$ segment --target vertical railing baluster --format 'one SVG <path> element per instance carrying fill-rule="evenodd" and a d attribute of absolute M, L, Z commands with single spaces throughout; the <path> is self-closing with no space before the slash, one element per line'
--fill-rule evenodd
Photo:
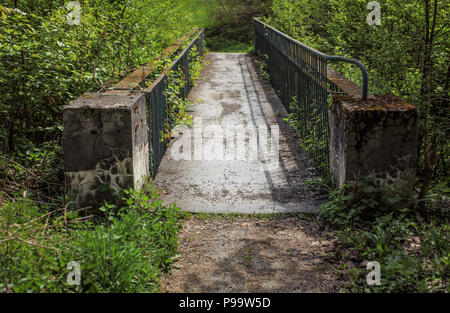
<path fill-rule="evenodd" d="M 270 77 L 270 82 L 286 109 L 298 119 L 298 131 L 302 137 L 314 140 L 315 147 L 312 152 L 313 156 L 318 162 L 322 163 L 328 160 L 328 102 L 326 60 L 323 56 L 315 54 L 309 49 L 294 43 L 278 32 L 255 19 L 255 50 L 261 56 L 268 56 L 266 69 Z M 297 107 L 289 108 L 294 96 L 297 100 Z"/>
<path fill-rule="evenodd" d="M 174 122 L 169 115 L 169 105 L 165 92 L 168 86 L 168 80 L 167 73 L 163 73 L 158 82 L 147 94 L 147 102 L 149 133 L 149 151 L 151 175 L 154 178 L 160 163 L 166 151 L 169 139 L 164 136 L 166 131 L 170 132 Z M 168 70 L 175 78 L 181 75 L 183 84 L 180 88 L 178 96 L 186 99 L 190 90 L 193 86 L 191 80 L 189 69 L 191 60 L 189 55 L 195 45 L 199 55 L 203 55 L 204 49 L 203 45 L 204 35 L 204 31 L 202 30 L 196 36 L 181 56 L 172 64 Z"/>

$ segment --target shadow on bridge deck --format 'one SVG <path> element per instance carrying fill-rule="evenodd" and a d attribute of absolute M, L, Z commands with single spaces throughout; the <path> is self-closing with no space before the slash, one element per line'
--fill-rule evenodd
<path fill-rule="evenodd" d="M 284 119 L 287 115 L 286 111 L 268 83 L 260 78 L 256 65 L 250 56 L 237 53 L 210 53 L 205 58 L 206 63 L 197 86 L 192 89 L 189 98 L 194 103 L 190 113 L 195 118 L 193 127 L 178 130 L 178 136 L 172 142 L 160 165 L 155 181 L 165 192 L 163 199 L 165 203 L 174 202 L 185 211 L 216 213 L 274 213 L 315 212 L 319 201 L 312 186 L 304 185 L 306 181 L 314 177 L 315 169 L 308 155 L 300 149 L 296 130 L 290 127 Z"/>

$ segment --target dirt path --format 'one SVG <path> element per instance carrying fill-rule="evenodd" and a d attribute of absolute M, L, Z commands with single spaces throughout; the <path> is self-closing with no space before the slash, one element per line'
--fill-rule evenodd
<path fill-rule="evenodd" d="M 326 234 L 320 231 L 314 220 L 303 220 L 297 217 L 280 217 L 272 219 L 242 218 L 226 218 L 200 219 L 194 217 L 184 221 L 180 237 L 180 257 L 172 271 L 162 279 L 162 291 L 167 292 L 338 292 L 340 284 L 333 269 L 333 264 L 328 262 L 326 256 L 333 253 L 334 241 L 327 238 Z"/>

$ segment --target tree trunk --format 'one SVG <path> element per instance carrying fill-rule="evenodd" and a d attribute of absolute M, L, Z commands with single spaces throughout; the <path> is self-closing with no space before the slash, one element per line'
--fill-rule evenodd
<path fill-rule="evenodd" d="M 431 124 L 430 126 L 431 104 L 431 92 L 433 89 L 431 85 L 432 61 L 433 43 L 436 23 L 437 15 L 437 0 L 434 0 L 433 11 L 433 17 L 431 27 L 430 26 L 430 5 L 429 0 L 424 0 L 425 8 L 425 46 L 422 79 L 420 94 L 424 99 L 427 94 L 427 110 L 426 123 L 424 131 L 424 165 L 423 182 L 422 187 L 419 193 L 419 199 L 424 199 L 430 188 L 437 159 L 438 161 L 436 150 L 430 140 L 430 132 Z"/>

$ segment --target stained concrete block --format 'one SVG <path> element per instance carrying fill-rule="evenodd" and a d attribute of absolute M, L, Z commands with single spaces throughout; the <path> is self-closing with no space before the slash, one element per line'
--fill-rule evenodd
<path fill-rule="evenodd" d="M 63 118 L 64 128 L 64 166 L 66 191 L 79 207 L 90 207 L 97 208 L 105 201 L 114 201 L 119 191 L 123 189 L 134 188 L 139 189 L 149 172 L 148 132 L 146 112 L 146 98 L 144 94 L 125 91 L 114 95 L 107 95 L 100 93 L 91 93 L 83 95 L 64 108 Z"/>
<path fill-rule="evenodd" d="M 357 180 L 363 176 L 375 178 L 378 185 L 391 186 L 408 190 L 413 188 L 416 178 L 418 127 L 418 113 L 416 108 L 410 104 L 393 95 L 385 96 L 378 96 L 374 99 L 365 101 L 348 96 L 341 96 L 337 95 L 333 99 L 330 122 L 330 169 L 338 186 L 341 186 L 344 182 Z"/>

